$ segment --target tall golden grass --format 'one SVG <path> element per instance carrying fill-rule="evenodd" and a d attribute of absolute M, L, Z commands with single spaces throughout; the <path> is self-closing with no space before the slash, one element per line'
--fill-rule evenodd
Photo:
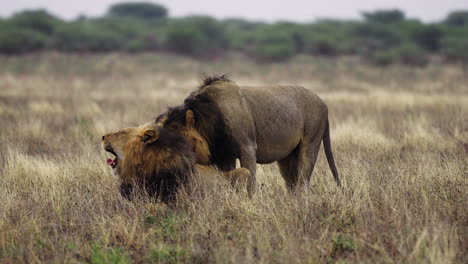
<path fill-rule="evenodd" d="M 75 56 L 50 53 L 19 57 L 0 57 L 0 263 L 325 263 L 468 263 L 468 181 L 468 77 L 456 66 L 431 65 L 425 68 L 409 68 L 401 66 L 378 68 L 367 66 L 350 57 L 338 60 L 304 57 L 282 64 L 257 65 L 240 56 L 229 56 L 221 61 L 207 63 L 166 55 L 95 55 Z M 323 154 L 320 154 L 309 188 L 294 195 L 288 193 L 275 165 L 258 165 L 258 187 L 256 195 L 250 200 L 244 192 L 236 192 L 224 185 L 210 190 L 204 195 L 182 197 L 177 207 L 169 208 L 143 197 L 132 202 L 122 198 L 105 162 L 108 155 L 100 148 L 100 136 L 109 131 L 146 122 L 169 106 L 179 104 L 198 83 L 202 73 L 227 73 L 239 84 L 295 84 L 304 86 L 318 93 L 328 104 L 330 111 L 332 145 L 344 188 L 340 190 L 334 182 Z"/>

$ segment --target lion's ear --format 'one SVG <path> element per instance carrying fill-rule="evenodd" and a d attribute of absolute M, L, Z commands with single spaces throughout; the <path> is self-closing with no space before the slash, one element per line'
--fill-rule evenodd
<path fill-rule="evenodd" d="M 194 115 L 194 114 L 192 110 L 187 110 L 185 116 L 185 123 L 186 127 L 193 127 L 195 122 Z"/>
<path fill-rule="evenodd" d="M 144 131 L 142 138 L 140 139 L 146 144 L 150 144 L 154 142 L 158 139 L 159 135 L 158 131 L 151 129 Z"/>

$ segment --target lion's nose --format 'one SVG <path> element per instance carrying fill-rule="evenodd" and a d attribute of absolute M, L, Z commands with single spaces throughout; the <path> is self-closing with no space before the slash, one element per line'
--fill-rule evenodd
<path fill-rule="evenodd" d="M 102 136 L 102 142 L 105 138 L 105 136 Z"/>

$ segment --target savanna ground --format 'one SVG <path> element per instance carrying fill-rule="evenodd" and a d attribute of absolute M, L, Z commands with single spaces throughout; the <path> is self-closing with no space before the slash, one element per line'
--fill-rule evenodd
<path fill-rule="evenodd" d="M 259 65 L 239 56 L 231 56 L 221 61 L 208 63 L 166 55 L 62 55 L 53 53 L 18 57 L 0 57 L 0 263 L 176 263 L 468 263 L 468 257 L 468 164 L 468 76 L 457 66 L 432 65 L 425 68 L 409 68 L 402 66 L 379 68 L 364 65 L 354 58 L 336 60 L 304 57 L 283 64 Z M 143 198 L 130 202 L 122 198 L 104 160 L 110 156 L 100 148 L 100 136 L 106 132 L 149 121 L 169 106 L 179 104 L 198 83 L 203 73 L 226 73 L 239 84 L 257 85 L 270 84 L 296 84 L 309 88 L 323 97 L 330 109 L 332 144 L 336 161 L 344 185 L 343 192 L 335 184 L 322 151 L 308 189 L 294 195 L 288 194 L 275 164 L 259 166 L 258 189 L 253 199 L 249 199 L 245 192 L 237 193 L 226 186 L 221 186 L 203 196 L 181 198 L 178 207 L 170 208 Z"/>

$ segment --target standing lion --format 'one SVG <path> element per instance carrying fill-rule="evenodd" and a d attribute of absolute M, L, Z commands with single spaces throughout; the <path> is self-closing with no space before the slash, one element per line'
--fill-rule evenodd
<path fill-rule="evenodd" d="M 265 164 L 277 161 L 281 174 L 284 179 L 289 190 L 293 190 L 299 185 L 308 184 L 315 165 L 320 146 L 323 140 L 326 157 L 337 185 L 341 186 L 331 148 L 327 105 L 315 94 L 304 88 L 296 86 L 267 86 L 257 87 L 239 86 L 223 76 L 205 78 L 202 85 L 186 98 L 183 105 L 169 109 L 166 113 L 158 117 L 156 123 L 162 123 L 169 131 L 174 131 L 184 136 L 193 146 L 198 163 L 215 165 L 225 172 L 235 168 L 235 160 L 239 157 L 241 166 L 248 169 L 251 173 L 251 177 L 248 183 L 248 190 L 250 194 L 254 193 L 256 182 L 256 163 Z"/>

